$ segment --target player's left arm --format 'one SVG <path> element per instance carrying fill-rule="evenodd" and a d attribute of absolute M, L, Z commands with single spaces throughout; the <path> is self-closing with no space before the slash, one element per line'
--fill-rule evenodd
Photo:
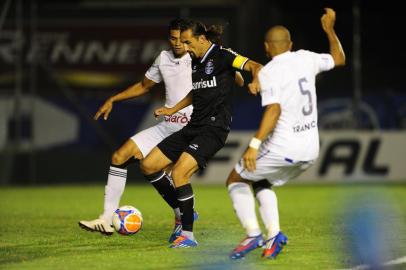
<path fill-rule="evenodd" d="M 334 60 L 335 67 L 336 66 L 344 66 L 345 64 L 345 54 L 339 39 L 334 29 L 335 22 L 336 18 L 336 14 L 334 10 L 330 8 L 325 8 L 325 14 L 321 17 L 321 21 L 322 27 L 326 34 L 329 42 L 330 52 Z"/>
<path fill-rule="evenodd" d="M 279 103 L 274 103 L 266 106 L 266 107 L 261 120 L 260 125 L 256 133 L 254 139 L 253 137 L 249 145 L 249 146 L 243 155 L 244 164 L 244 168 L 245 168 L 249 171 L 254 171 L 256 168 L 256 160 L 258 152 L 259 147 L 263 140 L 272 132 L 276 125 L 281 113 L 281 108 Z"/>

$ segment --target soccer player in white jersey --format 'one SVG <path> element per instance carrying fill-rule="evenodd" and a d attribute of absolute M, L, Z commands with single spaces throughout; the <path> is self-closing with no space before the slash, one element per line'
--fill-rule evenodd
<path fill-rule="evenodd" d="M 113 212 L 117 209 L 126 184 L 127 166 L 137 160 L 145 158 L 154 147 L 165 138 L 184 127 L 188 122 L 193 109 L 191 105 L 169 117 L 165 117 L 163 121 L 158 124 L 136 134 L 124 143 L 112 156 L 104 198 L 104 211 L 98 219 L 87 221 L 80 221 L 79 225 L 83 228 L 90 231 L 97 231 L 110 236 L 115 230 L 111 227 Z M 192 88 L 191 61 L 191 57 L 186 51 L 184 44 L 180 40 L 180 25 L 183 20 L 177 19 L 170 22 L 168 33 L 170 50 L 165 50 L 160 53 L 141 81 L 133 85 L 127 89 L 109 98 L 99 109 L 94 118 L 96 121 L 101 115 L 106 121 L 115 102 L 141 96 L 148 92 L 154 85 L 163 81 L 165 85 L 166 93 L 165 95 L 166 99 L 165 106 L 172 107 L 186 96 Z M 151 182 L 167 203 L 173 208 L 175 215 L 175 227 L 169 241 L 172 242 L 181 231 L 181 220 L 176 194 L 170 176 L 166 174 L 158 181 Z M 235 81 L 237 85 L 242 86 L 244 81 L 240 73 L 235 73 Z"/>
<path fill-rule="evenodd" d="M 291 51 L 292 45 L 289 31 L 283 26 L 272 27 L 266 34 L 264 43 L 267 56 L 273 59 L 259 71 L 260 90 L 262 101 L 262 105 L 265 109 L 259 128 L 242 157 L 230 174 L 227 180 L 228 191 L 236 213 L 248 236 L 229 254 L 231 259 L 241 259 L 249 252 L 265 244 L 262 256 L 271 259 L 275 258 L 287 242 L 287 238 L 280 230 L 279 218 L 276 194 L 271 188 L 272 185 L 278 186 L 297 176 L 310 166 L 318 156 L 319 148 L 319 138 L 317 124 L 317 109 L 315 85 L 315 79 L 317 74 L 345 64 L 345 56 L 339 40 L 335 32 L 334 27 L 336 16 L 334 10 L 326 8 L 321 20 L 321 25 L 327 36 L 329 42 L 330 54 L 320 54 L 305 50 Z M 259 203 L 259 211 L 266 230 L 266 240 L 262 235 L 255 212 L 255 203 L 254 194 Z M 254 193 L 249 189 L 252 182 Z"/>
<path fill-rule="evenodd" d="M 118 150 L 113 153 L 109 170 L 107 184 L 105 187 L 104 204 L 104 210 L 98 219 L 87 221 L 80 221 L 79 224 L 82 228 L 92 231 L 97 231 L 107 235 L 113 234 L 114 230 L 111 226 L 113 213 L 119 206 L 120 199 L 124 191 L 127 177 L 127 166 L 137 160 L 143 159 L 158 143 L 171 134 L 181 129 L 189 121 L 193 108 L 189 106 L 178 112 L 175 116 L 166 118 L 158 124 L 136 134 L 124 143 Z M 168 29 L 170 50 L 165 50 L 160 53 L 141 81 L 131 86 L 127 89 L 109 98 L 99 109 L 94 118 L 96 121 L 101 115 L 106 121 L 113 107 L 113 103 L 119 101 L 137 97 L 146 94 L 154 85 L 163 81 L 165 85 L 166 95 L 166 105 L 173 106 L 187 95 L 192 88 L 191 67 L 191 59 L 184 46 L 180 41 L 180 25 L 183 20 L 177 19 L 171 21 Z M 152 184 L 170 206 L 174 209 L 175 215 L 175 220 L 180 220 L 180 214 L 176 199 L 176 195 L 169 176 L 165 175 L 162 179 L 153 183 Z"/>

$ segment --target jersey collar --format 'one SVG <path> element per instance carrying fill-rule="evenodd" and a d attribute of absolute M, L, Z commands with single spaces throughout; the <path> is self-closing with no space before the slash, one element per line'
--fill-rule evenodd
<path fill-rule="evenodd" d="M 290 55 L 291 53 L 291 51 L 287 51 L 283 53 L 273 57 L 272 60 L 281 59 L 282 59 Z"/>
<path fill-rule="evenodd" d="M 171 49 L 169 50 L 168 50 L 170 55 L 170 59 L 173 61 L 177 61 L 182 60 L 185 58 L 190 57 L 188 52 L 187 52 L 182 56 L 178 58 L 177 58 L 174 53 Z"/>
<path fill-rule="evenodd" d="M 210 47 L 206 52 L 202 58 L 200 62 L 201 63 L 203 63 L 206 59 L 209 54 L 216 45 L 213 43 Z"/>

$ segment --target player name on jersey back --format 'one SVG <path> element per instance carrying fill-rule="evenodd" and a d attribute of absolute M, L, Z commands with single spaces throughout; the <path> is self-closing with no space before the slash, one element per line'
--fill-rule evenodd
<path fill-rule="evenodd" d="M 299 124 L 292 127 L 294 133 L 297 133 L 309 130 L 315 128 L 317 128 L 317 122 L 314 120 L 310 122 L 309 123 Z"/>

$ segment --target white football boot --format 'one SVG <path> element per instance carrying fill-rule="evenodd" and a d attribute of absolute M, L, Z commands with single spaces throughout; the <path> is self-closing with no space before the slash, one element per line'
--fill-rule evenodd
<path fill-rule="evenodd" d="M 80 227 L 88 231 L 97 232 L 99 232 L 104 235 L 112 235 L 114 232 L 115 231 L 111 224 L 110 224 L 105 220 L 100 217 L 99 218 L 94 220 L 88 221 L 79 221 L 79 223 L 78 223 Z"/>

